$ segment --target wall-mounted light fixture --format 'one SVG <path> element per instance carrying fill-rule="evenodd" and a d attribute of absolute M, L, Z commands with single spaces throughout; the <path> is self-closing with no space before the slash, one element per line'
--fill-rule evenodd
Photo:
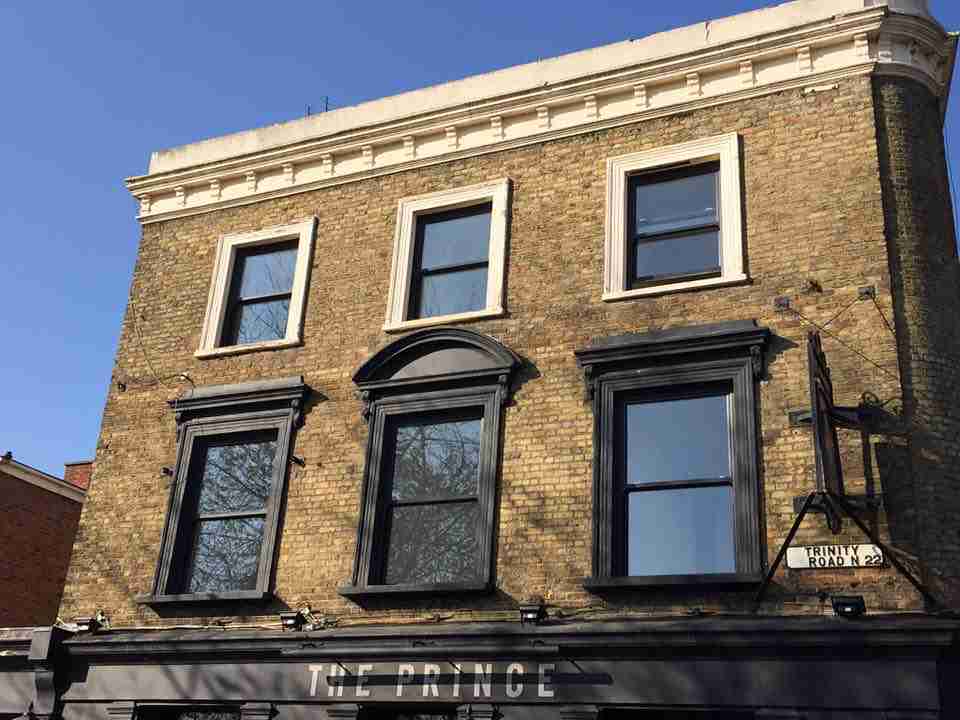
<path fill-rule="evenodd" d="M 544 599 L 539 597 L 534 597 L 520 605 L 520 621 L 522 625 L 531 624 L 538 625 L 547 618 L 547 614 Z"/>
<path fill-rule="evenodd" d="M 834 612 L 836 616 L 848 618 L 858 618 L 862 616 L 866 613 L 865 599 L 861 596 L 832 596 L 831 599 Z"/>

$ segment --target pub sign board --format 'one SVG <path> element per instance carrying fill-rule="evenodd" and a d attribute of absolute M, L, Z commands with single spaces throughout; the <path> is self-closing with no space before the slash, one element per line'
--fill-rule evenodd
<path fill-rule="evenodd" d="M 787 548 L 787 568 L 800 570 L 815 569 L 852 569 L 883 566 L 884 562 L 883 552 L 878 546 L 871 544 L 852 545 L 804 546 Z"/>
<path fill-rule="evenodd" d="M 843 495 L 843 484 L 842 469 L 836 425 L 834 419 L 834 394 L 830 371 L 822 346 L 819 333 L 811 331 L 808 335 L 808 364 L 811 404 L 811 420 L 816 462 L 816 479 L 818 491 L 827 491 L 837 495 Z"/>

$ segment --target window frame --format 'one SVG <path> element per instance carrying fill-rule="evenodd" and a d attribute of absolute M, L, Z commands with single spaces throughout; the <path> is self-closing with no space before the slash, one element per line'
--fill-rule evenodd
<path fill-rule="evenodd" d="M 474 185 L 404 198 L 399 201 L 392 259 L 390 288 L 388 296 L 384 332 L 397 332 L 412 329 L 501 316 L 505 313 L 505 275 L 511 182 L 508 177 Z M 417 246 L 417 221 L 420 217 L 485 204 L 491 204 L 486 300 L 485 307 L 479 310 L 420 318 L 411 318 L 410 308 L 413 291 Z"/>
<path fill-rule="evenodd" d="M 494 502 L 499 452 L 500 415 L 499 386 L 477 386 L 468 390 L 449 390 L 396 396 L 377 403 L 371 421 L 369 467 L 363 512 L 364 518 L 370 518 L 364 524 L 360 542 L 358 578 L 366 579 L 367 592 L 380 591 L 384 594 L 474 591 L 486 591 L 492 575 L 490 569 L 493 547 Z M 385 502 L 384 491 L 392 477 L 386 472 L 391 462 L 385 451 L 389 449 L 389 424 L 407 417 L 441 416 L 446 411 L 480 409 L 481 421 L 480 466 L 478 470 L 478 498 L 480 521 L 478 529 L 478 580 L 470 582 L 385 584 L 387 540 L 384 534 L 386 513 L 389 503 Z"/>
<path fill-rule="evenodd" d="M 584 579 L 584 588 L 594 591 L 665 586 L 720 585 L 754 585 L 762 579 L 763 562 L 760 530 L 759 427 L 756 385 L 762 373 L 762 357 L 770 332 L 751 320 L 609 338 L 576 353 L 578 365 L 583 368 L 594 415 L 593 540 L 593 576 Z M 734 498 L 734 549 L 736 573 L 626 576 L 626 536 L 623 528 L 626 509 L 621 503 L 617 462 L 623 443 L 618 444 L 618 405 L 627 398 L 648 392 L 665 397 L 720 383 L 731 384 L 730 428 Z"/>
<path fill-rule="evenodd" d="M 189 391 L 181 398 L 170 402 L 177 419 L 177 454 L 152 592 L 136 599 L 142 604 L 154 605 L 234 601 L 265 601 L 271 597 L 270 587 L 275 567 L 277 543 L 289 464 L 296 430 L 302 425 L 302 408 L 310 392 L 300 376 L 277 380 L 198 388 Z M 260 550 L 256 587 L 251 590 L 188 592 L 183 588 L 187 571 L 185 561 L 195 541 L 192 531 L 197 516 L 187 507 L 188 491 L 199 479 L 196 473 L 195 460 L 205 441 L 211 438 L 248 435 L 255 432 L 276 430 L 277 437 L 270 496 L 264 509 L 264 532 Z"/>
<path fill-rule="evenodd" d="M 604 270 L 602 300 L 612 301 L 737 284 L 750 281 L 746 273 L 742 216 L 743 196 L 740 161 L 740 139 L 736 132 L 607 159 L 606 174 L 606 215 L 604 245 Z M 632 273 L 628 271 L 628 263 L 633 253 L 632 233 L 628 228 L 632 213 L 629 192 L 632 177 L 639 174 L 678 169 L 709 162 L 719 162 L 718 185 L 718 205 L 720 245 L 720 273 L 707 276 L 693 275 L 669 276 L 635 287 L 631 286 Z"/>
<path fill-rule="evenodd" d="M 614 537 L 621 540 L 614 547 L 613 567 L 618 577 L 643 577 L 628 575 L 630 557 L 629 544 L 630 512 L 630 499 L 633 494 L 678 490 L 694 490 L 708 488 L 729 487 L 736 498 L 735 473 L 737 463 L 736 452 L 735 404 L 732 400 L 734 388 L 725 381 L 714 382 L 675 383 L 665 387 L 654 384 L 617 393 L 615 399 L 613 426 L 614 458 L 613 481 L 614 485 L 612 489 L 614 510 L 612 514 Z M 633 484 L 627 482 L 626 462 L 627 458 L 627 433 L 626 414 L 628 406 L 638 403 L 656 402 L 661 403 L 726 396 L 728 457 L 730 465 L 726 476 L 710 478 L 691 478 L 687 480 L 662 480 Z M 737 540 L 735 531 L 734 542 L 736 546 Z"/>
<path fill-rule="evenodd" d="M 422 320 L 444 316 L 414 317 L 422 300 L 423 286 L 425 277 L 474 270 L 482 267 L 486 270 L 488 282 L 490 273 L 489 250 L 489 238 L 487 259 L 483 261 L 464 262 L 427 270 L 423 268 L 423 254 L 424 236 L 420 219 L 445 215 L 453 217 L 476 208 L 490 206 L 490 219 L 492 224 L 492 203 L 485 203 L 471 205 L 418 215 L 414 223 L 414 252 L 411 267 L 411 279 L 408 303 L 407 314 L 411 321 Z"/>
<path fill-rule="evenodd" d="M 201 332 L 200 347 L 195 353 L 196 358 L 204 358 L 296 346 L 302 342 L 302 328 L 317 222 L 317 217 L 310 217 L 294 223 L 266 228 L 255 232 L 224 235 L 218 239 L 204 322 Z M 276 340 L 230 345 L 222 344 L 232 305 L 235 265 L 238 251 L 291 242 L 297 242 L 297 253 L 285 337 Z"/>
<path fill-rule="evenodd" d="M 375 354 L 354 376 L 365 406 L 363 414 L 369 425 L 352 584 L 338 588 L 339 595 L 361 602 L 371 598 L 491 592 L 494 584 L 494 554 L 497 486 L 500 473 L 504 428 L 504 405 L 509 401 L 511 382 L 521 363 L 518 357 L 491 338 L 462 329 L 438 328 L 406 335 Z M 392 460 L 388 457 L 390 424 L 405 417 L 450 414 L 477 408 L 482 413 L 480 460 L 477 497 L 480 506 L 478 576 L 476 581 L 452 583 L 383 584 L 383 559 L 388 547 L 382 535 L 386 505 L 383 501 L 384 487 L 393 478 L 385 474 Z M 407 369 L 434 350 L 443 352 L 451 349 L 482 353 L 485 357 L 477 366 L 438 373 L 408 374 Z"/>

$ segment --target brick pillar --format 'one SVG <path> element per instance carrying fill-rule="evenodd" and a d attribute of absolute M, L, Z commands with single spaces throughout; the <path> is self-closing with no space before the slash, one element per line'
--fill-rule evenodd
<path fill-rule="evenodd" d="M 912 499 L 913 515 L 910 519 L 917 554 L 923 567 L 925 580 L 940 598 L 960 598 L 960 523 L 960 379 L 960 277 L 939 101 L 922 83 L 911 79 L 881 76 L 874 79 L 875 108 L 888 254 L 895 311 L 895 324 L 903 393 L 903 413 L 908 429 L 905 463 L 892 463 L 888 479 L 881 476 L 885 486 L 889 483 L 903 504 Z"/>

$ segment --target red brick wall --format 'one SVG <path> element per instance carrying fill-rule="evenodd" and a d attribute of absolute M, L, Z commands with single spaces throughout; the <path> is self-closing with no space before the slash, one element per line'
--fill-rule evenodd
<path fill-rule="evenodd" d="M 0 582 L 0 627 L 47 625 L 55 622 L 82 504 L 0 472 Z"/>
<path fill-rule="evenodd" d="M 92 461 L 84 461 L 80 462 L 70 463 L 65 464 L 64 475 L 64 480 L 69 483 L 84 490 L 88 489 L 93 465 Z"/>

